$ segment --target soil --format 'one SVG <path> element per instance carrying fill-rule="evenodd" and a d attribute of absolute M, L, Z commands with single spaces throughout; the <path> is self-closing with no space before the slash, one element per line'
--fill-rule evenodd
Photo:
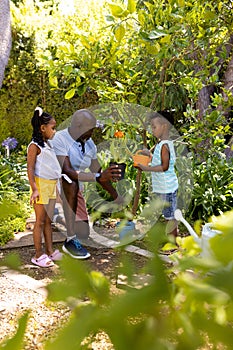
<path fill-rule="evenodd" d="M 92 256 L 88 259 L 84 260 L 88 270 L 91 271 L 93 270 L 101 272 L 107 277 L 108 277 L 112 284 L 116 284 L 116 279 L 117 271 L 122 255 L 130 255 L 131 259 L 135 264 L 135 268 L 138 269 L 142 268 L 147 260 L 145 257 L 140 256 L 133 254 L 125 252 L 120 252 L 116 250 L 102 247 L 100 249 L 92 247 L 86 247 Z M 60 272 L 58 267 L 52 268 L 41 268 L 35 267 L 31 264 L 30 260 L 34 253 L 34 247 L 32 246 L 25 247 L 6 249 L 0 251 L 0 258 L 3 259 L 10 254 L 15 254 L 19 257 L 21 264 L 21 272 L 37 280 L 52 279 L 59 275 Z M 62 252 L 62 243 L 54 243 L 54 249 L 58 249 Z"/>

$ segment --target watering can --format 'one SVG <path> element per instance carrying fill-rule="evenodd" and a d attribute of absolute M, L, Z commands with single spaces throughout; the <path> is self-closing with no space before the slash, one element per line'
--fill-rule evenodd
<path fill-rule="evenodd" d="M 139 150 L 133 155 L 132 156 L 134 162 L 134 166 L 137 166 L 139 164 L 145 165 L 147 166 L 151 160 L 151 157 L 146 155 L 140 154 L 144 151 L 143 150 Z"/>
<path fill-rule="evenodd" d="M 129 234 L 133 234 L 133 233 L 135 229 L 135 223 L 132 221 L 127 221 L 126 223 L 119 233 L 119 236 L 120 240 L 125 239 L 123 238 Z M 116 226 L 119 227 L 121 223 L 119 221 Z"/>
<path fill-rule="evenodd" d="M 211 257 L 213 256 L 209 242 L 209 239 L 219 234 L 222 234 L 222 232 L 218 230 L 215 230 L 211 227 L 214 226 L 210 223 L 205 224 L 203 227 L 201 236 L 198 236 L 191 226 L 184 218 L 180 209 L 176 209 L 174 215 L 176 220 L 181 222 L 185 225 L 189 232 L 201 249 L 201 256 L 207 258 L 207 257 Z"/>

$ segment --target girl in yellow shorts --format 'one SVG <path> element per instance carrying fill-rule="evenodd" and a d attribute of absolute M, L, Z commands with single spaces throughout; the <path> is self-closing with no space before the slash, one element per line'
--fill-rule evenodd
<path fill-rule="evenodd" d="M 53 216 L 55 203 L 56 203 L 56 191 L 57 183 L 61 175 L 61 169 L 56 157 L 55 152 L 48 142 L 54 137 L 56 123 L 55 119 L 39 107 L 37 107 L 34 112 L 31 122 L 33 129 L 32 140 L 27 149 L 27 170 L 31 191 L 30 200 L 30 204 L 34 206 L 36 220 L 33 231 L 33 238 L 35 249 L 35 256 L 30 260 L 36 265 L 42 267 L 50 267 L 54 265 L 54 261 L 61 260 L 63 254 L 58 250 L 53 251 L 52 236 L 52 231 L 51 220 Z M 44 236 L 45 248 L 45 252 L 43 252 L 42 245 L 42 235 Z"/>

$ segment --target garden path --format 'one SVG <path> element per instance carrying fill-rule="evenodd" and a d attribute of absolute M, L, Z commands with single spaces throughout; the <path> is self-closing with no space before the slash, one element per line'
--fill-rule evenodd
<path fill-rule="evenodd" d="M 5 337 L 15 333 L 17 325 L 17 320 L 22 313 L 27 310 L 31 310 L 30 319 L 28 323 L 26 334 L 27 350 L 40 350 L 43 339 L 47 332 L 58 326 L 61 321 L 69 317 L 70 309 L 60 304 L 54 308 L 50 308 L 46 303 L 46 298 L 47 294 L 46 287 L 51 280 L 59 271 L 59 266 L 56 265 L 49 269 L 42 269 L 30 263 L 30 259 L 33 253 L 33 238 L 32 231 L 35 218 L 31 217 L 27 222 L 27 229 L 23 232 L 14 234 L 14 238 L 3 247 L 0 247 L 0 259 L 2 259 L 12 252 L 19 253 L 23 263 L 22 270 L 18 271 L 14 271 L 4 266 L 0 267 L 0 343 Z M 91 260 L 86 262 L 94 269 L 96 268 L 111 277 L 111 289 L 114 294 L 120 288 L 125 288 L 127 283 L 122 276 L 117 276 L 111 271 L 115 271 L 117 257 L 114 248 L 119 244 L 118 235 L 114 229 L 101 229 L 97 232 L 91 225 L 91 243 L 92 247 L 88 247 L 91 251 Z M 140 265 L 144 260 L 152 256 L 152 253 L 133 244 L 124 247 Z M 65 238 L 65 228 L 58 224 L 54 224 L 54 229 L 53 236 L 54 246 L 60 248 Z M 92 349 L 97 350 L 112 350 L 111 344 L 106 339 L 106 335 L 102 334 L 98 334 L 98 341 L 92 342 Z M 136 275 L 135 283 L 142 285 L 148 281 L 147 276 Z M 161 256 L 165 261 L 169 261 L 169 256 Z"/>
<path fill-rule="evenodd" d="M 117 234 L 115 230 L 109 230 L 107 229 L 103 230 L 103 234 L 95 231 L 92 225 L 90 225 L 90 233 L 91 241 L 86 243 L 85 245 L 99 249 L 113 249 L 118 246 L 120 242 Z M 14 233 L 14 238 L 1 248 L 0 246 L 0 260 L 3 254 L 4 255 L 1 251 L 6 250 L 12 250 L 19 249 L 25 247 L 33 247 L 33 236 L 32 231 L 35 220 L 34 213 L 27 221 L 25 232 Z M 21 285 L 40 293 L 46 294 L 43 290 L 43 286 L 45 287 L 46 284 L 31 277 L 20 273 L 11 271 L 6 268 L 4 268 L 0 277 L 4 276 L 6 278 L 10 279 L 13 283 Z M 145 258 L 149 258 L 153 256 L 153 254 L 147 250 L 139 247 L 133 244 L 129 244 L 124 247 L 124 250 L 128 252 Z M 66 234 L 65 227 L 59 224 L 54 224 L 53 236 L 53 240 L 54 244 L 58 243 L 62 243 L 66 238 Z M 30 257 L 28 257 L 29 261 L 28 262 L 27 267 L 32 269 L 38 268 L 30 263 Z M 161 255 L 161 258 L 166 262 L 170 262 L 169 256 Z M 58 210 L 61 215 L 61 209 L 58 204 Z M 0 302 L 0 310 L 1 308 L 1 300 Z M 95 256 L 92 258 L 95 259 Z"/>

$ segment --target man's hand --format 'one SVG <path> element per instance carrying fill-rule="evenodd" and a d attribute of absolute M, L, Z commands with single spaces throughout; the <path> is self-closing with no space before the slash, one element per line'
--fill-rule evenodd
<path fill-rule="evenodd" d="M 101 176 L 98 178 L 98 182 L 101 184 L 105 182 L 111 181 L 116 182 L 121 178 L 121 169 L 117 166 L 119 165 L 112 165 L 106 169 L 105 170 L 101 172 Z"/>
<path fill-rule="evenodd" d="M 118 198 L 118 194 L 116 190 L 113 186 L 111 182 L 111 181 L 116 182 L 121 178 L 121 169 L 117 166 L 119 165 L 111 165 L 110 167 L 101 172 L 101 176 L 97 178 L 96 179 L 101 186 L 111 195 L 114 200 L 115 200 Z"/>

